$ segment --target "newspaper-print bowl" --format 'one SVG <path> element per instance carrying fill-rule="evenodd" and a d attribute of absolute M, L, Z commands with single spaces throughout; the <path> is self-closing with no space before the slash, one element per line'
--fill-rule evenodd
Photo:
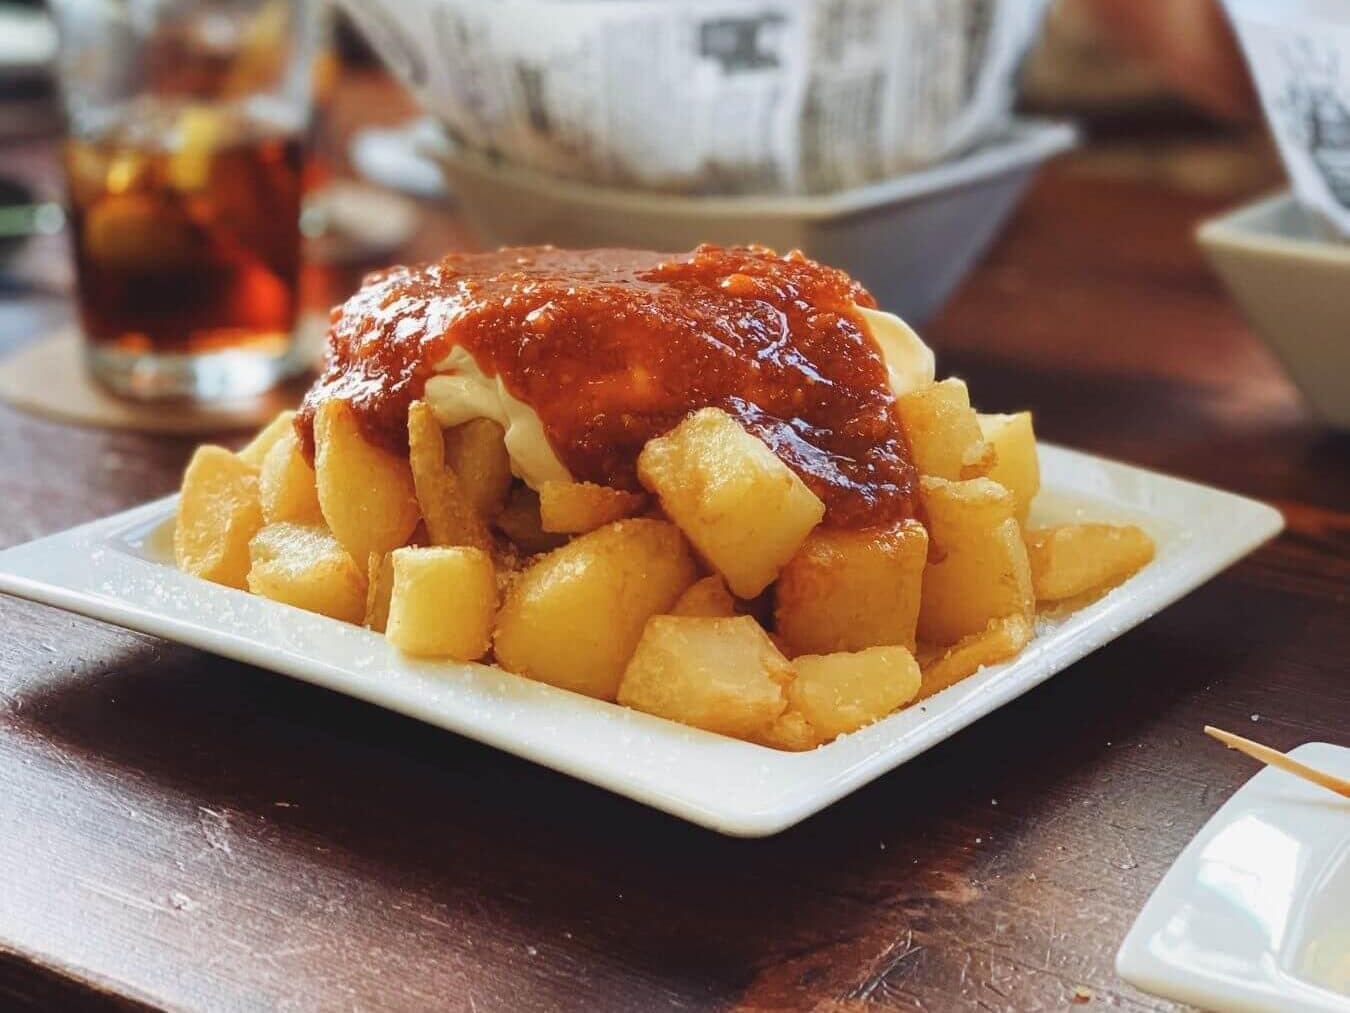
<path fill-rule="evenodd" d="M 1342 239 L 1350 239 L 1350 3 L 1345 0 L 1225 0 L 1226 8 L 1256 84 L 1264 111 L 1299 203 L 1337 231 Z"/>
<path fill-rule="evenodd" d="M 535 171 L 450 144 L 427 151 L 440 163 L 470 222 L 488 244 L 521 245 L 546 243 L 579 248 L 612 246 L 677 251 L 705 242 L 728 244 L 758 242 L 782 251 L 796 248 L 821 261 L 842 268 L 866 285 L 883 307 L 918 325 L 936 312 L 995 237 L 1040 163 L 1074 144 L 1075 130 L 1064 124 L 1019 119 L 1002 134 L 964 156 L 918 172 L 832 194 L 775 197 L 670 195 L 599 186 Z"/>
<path fill-rule="evenodd" d="M 462 147 L 556 176 L 633 189 L 709 194 L 823 194 L 883 180 L 960 155 L 1007 127 L 1016 67 L 1039 22 L 1045 0 L 758 0 L 498 0 L 340 0 L 382 58 Z"/>

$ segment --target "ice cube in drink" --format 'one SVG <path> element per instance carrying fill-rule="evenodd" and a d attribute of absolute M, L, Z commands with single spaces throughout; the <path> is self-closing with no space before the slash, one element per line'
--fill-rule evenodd
<path fill-rule="evenodd" d="M 138 353 L 193 354 L 236 348 L 281 355 L 288 348 L 297 312 L 302 150 L 297 134 L 251 121 L 222 107 L 188 103 L 135 111 L 124 126 L 96 139 L 72 138 L 67 143 L 66 157 L 75 239 L 79 305 L 87 336 L 94 348 Z"/>

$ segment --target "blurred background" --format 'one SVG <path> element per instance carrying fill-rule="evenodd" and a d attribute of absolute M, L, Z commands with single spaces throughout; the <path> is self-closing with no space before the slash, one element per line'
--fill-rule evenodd
<path fill-rule="evenodd" d="M 1046 303 L 1016 303 L 1028 272 L 1049 269 L 1017 257 L 1000 266 L 1000 237 L 1022 201 L 1045 202 L 1037 227 L 1091 213 L 1097 242 L 1116 242 L 1113 208 L 1093 205 L 1096 180 L 1176 198 L 1166 229 L 1183 231 L 1288 182 L 1233 25 L 1240 0 L 1145 0 L 818 0 L 811 4 L 544 3 L 486 5 L 450 0 L 388 0 L 136 3 L 127 0 L 0 2 L 0 354 L 54 336 L 78 343 L 96 393 L 144 403 L 164 419 L 186 398 L 232 405 L 306 373 L 316 362 L 327 308 L 350 293 L 369 268 L 496 244 L 623 245 L 685 250 L 701 240 L 795 247 L 854 272 L 887 307 L 924 326 L 938 348 L 1046 340 L 1045 354 L 1063 354 L 1064 330 L 1098 331 L 1102 292 L 1095 315 L 1066 287 L 1053 326 Z M 1334 67 L 1323 92 L 1308 84 L 1307 121 L 1331 174 L 1350 135 Z M 1343 257 L 1335 223 L 1310 203 L 1270 220 Z M 1210 254 L 1229 285 L 1260 285 L 1268 270 L 1228 272 L 1220 248 Z M 997 300 L 970 303 L 979 325 L 963 318 L 961 294 L 975 284 Z M 1261 294 L 1237 293 L 1243 308 L 1265 334 Z M 993 334 L 987 321 L 1007 308 L 1023 325 Z M 1333 387 L 1317 398 L 1344 401 L 1344 355 Z M 1321 57 L 1289 48 L 1280 59 L 1314 66 Z M 1143 261 L 1159 236 L 1131 239 Z M 54 350 L 42 369 L 65 370 Z"/>

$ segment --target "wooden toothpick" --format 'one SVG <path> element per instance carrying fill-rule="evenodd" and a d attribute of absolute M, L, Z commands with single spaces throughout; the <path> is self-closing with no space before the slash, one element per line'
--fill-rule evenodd
<path fill-rule="evenodd" d="M 1350 798 L 1350 781 L 1313 768 L 1296 760 L 1277 750 L 1237 735 L 1212 726 L 1205 726 L 1204 732 L 1230 748 L 1244 753 L 1259 761 L 1286 771 L 1327 789 L 1343 797 Z"/>

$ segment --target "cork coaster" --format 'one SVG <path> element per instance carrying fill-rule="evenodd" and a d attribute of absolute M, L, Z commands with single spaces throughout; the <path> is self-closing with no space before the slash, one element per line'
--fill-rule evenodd
<path fill-rule="evenodd" d="M 89 376 L 82 356 L 82 337 L 73 328 L 25 344 L 0 361 L 0 399 L 31 415 L 75 425 L 150 433 L 186 435 L 256 429 L 283 410 L 295 406 L 309 383 L 305 376 L 258 396 L 203 405 L 170 401 L 138 402 L 113 396 Z"/>

